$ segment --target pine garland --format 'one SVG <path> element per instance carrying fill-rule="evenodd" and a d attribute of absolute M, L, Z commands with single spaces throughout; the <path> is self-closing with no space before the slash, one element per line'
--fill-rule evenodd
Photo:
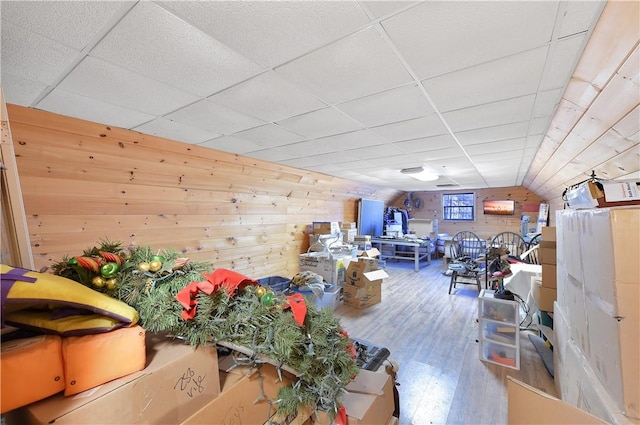
<path fill-rule="evenodd" d="M 197 308 L 194 318 L 186 321 L 181 316 L 184 307 L 176 300 L 176 295 L 191 282 L 203 281 L 203 273 L 211 273 L 214 269 L 210 263 L 194 262 L 179 257 L 178 253 L 168 248 L 155 253 L 148 247 L 134 247 L 125 253 L 120 243 L 103 240 L 100 246 L 85 250 L 82 257 L 67 257 L 51 266 L 54 273 L 69 278 L 122 301 L 135 308 L 140 316 L 140 324 L 150 333 L 165 333 L 184 339 L 194 346 L 215 344 L 225 342 L 246 348 L 257 355 L 250 358 L 250 365 L 257 368 L 262 361 L 256 356 L 263 356 L 276 365 L 287 366 L 297 372 L 298 379 L 293 385 L 281 387 L 277 400 L 269 400 L 270 404 L 276 404 L 278 417 L 289 417 L 309 407 L 325 411 L 333 419 L 337 413 L 346 386 L 360 370 L 352 354 L 353 344 L 329 309 L 319 310 L 308 304 L 304 326 L 298 325 L 289 310 L 283 310 L 283 300 L 276 298 L 275 305 L 264 305 L 256 293 L 256 286 L 250 285 L 232 295 L 221 289 L 208 295 L 200 291 L 196 296 Z M 95 286 L 101 281 L 91 259 L 102 265 L 112 260 L 120 263 L 109 285 Z M 162 259 L 162 266 L 154 271 L 148 270 L 148 264 Z"/>

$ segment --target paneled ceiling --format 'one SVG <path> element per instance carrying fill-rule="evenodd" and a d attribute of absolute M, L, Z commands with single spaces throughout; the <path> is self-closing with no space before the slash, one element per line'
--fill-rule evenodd
<path fill-rule="evenodd" d="M 541 191 L 558 170 L 543 170 L 546 162 L 558 149 L 550 124 L 556 112 L 568 112 L 562 97 L 606 3 L 602 1 L 275 1 L 130 1 L 1 1 L 2 85 L 7 102 L 36 108 L 349 179 L 405 191 L 499 187 L 527 184 Z M 399 172 L 409 167 L 423 167 L 441 176 L 434 182 L 420 182 Z M 585 171 L 564 177 L 562 183 Z"/>

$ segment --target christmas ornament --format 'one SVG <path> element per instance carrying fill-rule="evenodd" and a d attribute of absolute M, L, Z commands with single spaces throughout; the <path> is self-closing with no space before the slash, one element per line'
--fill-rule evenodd
<path fill-rule="evenodd" d="M 102 266 L 100 272 L 103 278 L 110 278 L 114 276 L 117 272 L 119 268 L 118 264 L 114 262 L 108 262 Z"/>

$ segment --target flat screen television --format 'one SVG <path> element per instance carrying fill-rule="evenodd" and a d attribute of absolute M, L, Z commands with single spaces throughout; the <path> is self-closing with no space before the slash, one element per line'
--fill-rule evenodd
<path fill-rule="evenodd" d="M 486 215 L 515 215 L 515 200 L 483 200 L 483 213 Z"/>

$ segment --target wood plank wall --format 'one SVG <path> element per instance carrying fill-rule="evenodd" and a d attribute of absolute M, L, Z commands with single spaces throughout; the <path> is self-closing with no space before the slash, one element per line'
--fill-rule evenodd
<path fill-rule="evenodd" d="M 232 269 L 254 278 L 278 275 L 291 277 L 298 272 L 298 255 L 308 248 L 307 227 L 314 221 L 356 221 L 358 198 L 380 199 L 387 202 L 400 196 L 398 191 L 355 182 L 126 130 L 14 105 L 7 105 L 25 207 L 29 235 L 36 269 L 42 269 L 66 255 L 73 256 L 105 239 L 135 246 L 150 246 L 154 249 L 171 248 L 194 260 L 212 262 L 214 267 Z"/>
<path fill-rule="evenodd" d="M 410 214 L 413 218 L 432 219 L 438 219 L 439 228 L 438 232 L 452 235 L 461 230 L 471 230 L 483 238 L 487 239 L 502 231 L 511 231 L 519 233 L 522 213 L 531 217 L 529 227 L 535 227 L 538 217 L 539 204 L 546 202 L 533 192 L 521 186 L 485 189 L 417 192 L 412 192 L 413 199 L 421 199 L 421 208 L 412 207 Z M 475 195 L 476 218 L 475 222 L 443 221 L 442 194 L 447 193 L 468 193 L 472 191 Z M 510 216 L 490 215 L 483 214 L 482 207 L 482 200 L 508 200 L 515 200 L 515 214 Z M 405 208 L 404 201 L 408 198 L 405 193 L 391 202 L 394 207 Z"/>

